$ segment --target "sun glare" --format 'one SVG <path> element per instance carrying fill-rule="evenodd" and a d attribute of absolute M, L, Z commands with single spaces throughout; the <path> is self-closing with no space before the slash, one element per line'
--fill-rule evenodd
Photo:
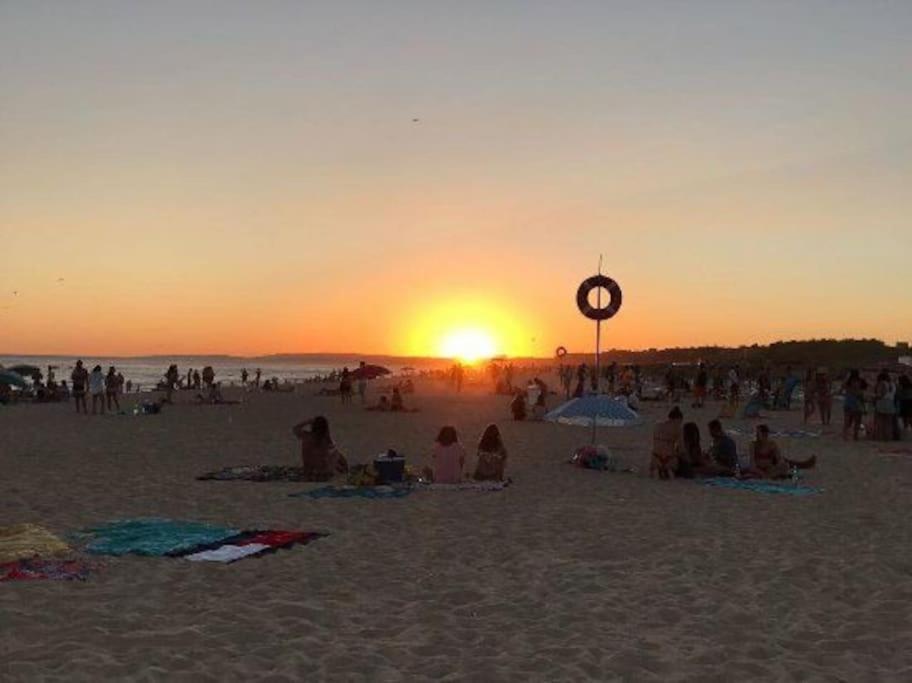
<path fill-rule="evenodd" d="M 482 330 L 474 329 L 463 329 L 450 332 L 441 340 L 440 355 L 444 357 L 456 359 L 466 363 L 474 363 L 480 360 L 490 358 L 495 355 L 497 351 L 495 342 L 492 335 Z"/>

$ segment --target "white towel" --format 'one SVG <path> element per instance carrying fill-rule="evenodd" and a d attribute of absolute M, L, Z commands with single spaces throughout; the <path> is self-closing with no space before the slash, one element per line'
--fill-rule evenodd
<path fill-rule="evenodd" d="M 252 543 L 244 545 L 224 545 L 215 549 L 203 551 L 185 556 L 185 559 L 192 561 L 210 561 L 228 563 L 238 560 L 245 557 L 257 554 L 272 547 L 264 544 Z"/>

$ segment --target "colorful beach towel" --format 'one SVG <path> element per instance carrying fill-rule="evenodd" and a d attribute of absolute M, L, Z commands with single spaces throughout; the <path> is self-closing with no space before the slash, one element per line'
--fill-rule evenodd
<path fill-rule="evenodd" d="M 318 532 L 305 532 L 282 530 L 250 530 L 215 543 L 203 545 L 172 555 L 196 562 L 211 562 L 230 563 L 248 557 L 259 556 L 298 544 L 303 545 L 311 542 L 326 535 Z"/>
<path fill-rule="evenodd" d="M 87 542 L 86 549 L 89 553 L 116 556 L 131 554 L 150 556 L 180 557 L 192 561 L 206 561 L 228 563 L 247 557 L 258 556 L 297 544 L 305 544 L 325 535 L 320 533 L 282 530 L 253 530 L 239 531 L 235 529 L 189 521 L 162 519 L 132 519 L 118 521 L 84 531 L 81 535 Z"/>
<path fill-rule="evenodd" d="M 51 532 L 40 526 L 26 523 L 4 527 L 0 527 L 0 563 L 8 563 L 37 556 L 43 557 L 64 555 L 71 552 L 70 547 Z"/>
<path fill-rule="evenodd" d="M 299 482 L 308 481 L 301 468 L 297 467 L 265 465 L 246 465 L 225 468 L 198 476 L 196 480 L 237 481 L 250 481 L 261 482 L 278 481 Z"/>
<path fill-rule="evenodd" d="M 401 498 L 410 494 L 414 489 L 409 486 L 341 486 L 329 485 L 324 487 L 288 494 L 292 497 L 307 497 L 315 499 L 328 498 L 356 498 L 380 499 Z"/>
<path fill-rule="evenodd" d="M 763 493 L 788 495 L 793 496 L 804 496 L 819 493 L 820 489 L 812 487 L 772 482 L 761 480 L 741 480 L 721 477 L 701 480 L 704 485 L 712 487 L 743 490 Z"/>
<path fill-rule="evenodd" d="M 32 558 L 0 564 L 0 582 L 22 580 L 85 580 L 90 572 L 90 567 L 87 563 L 75 560 L 64 560 Z"/>
<path fill-rule="evenodd" d="M 119 556 L 130 554 L 149 556 L 163 556 L 189 549 L 205 544 L 215 543 L 238 534 L 240 530 L 195 522 L 152 518 L 154 519 L 132 519 L 116 521 L 97 527 L 84 530 L 76 537 L 86 543 L 86 551 L 92 554 Z"/>

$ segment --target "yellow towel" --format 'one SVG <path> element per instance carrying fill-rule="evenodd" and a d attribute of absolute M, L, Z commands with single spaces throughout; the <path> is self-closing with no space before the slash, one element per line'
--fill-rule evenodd
<path fill-rule="evenodd" d="M 42 527 L 26 523 L 12 526 L 0 527 L 0 563 L 12 562 L 21 559 L 25 559 L 35 556 L 43 557 L 63 554 L 71 552 L 69 546 L 52 533 Z"/>

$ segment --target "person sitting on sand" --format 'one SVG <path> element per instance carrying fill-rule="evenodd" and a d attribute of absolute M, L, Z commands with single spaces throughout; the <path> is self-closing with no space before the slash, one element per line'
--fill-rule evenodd
<path fill-rule="evenodd" d="M 738 468 L 738 461 L 737 446 L 734 440 L 724 430 L 719 420 L 712 420 L 708 425 L 709 432 L 712 439 L 712 445 L 708 452 L 713 464 L 719 468 L 719 474 L 726 476 L 734 476 Z"/>
<path fill-rule="evenodd" d="M 304 421 L 294 426 L 292 432 L 301 442 L 302 472 L 305 481 L 326 481 L 339 474 L 346 474 L 349 469 L 348 464 L 344 456 L 336 447 L 331 437 L 328 421 L 324 416 L 318 416 L 308 420 Z"/>
<path fill-rule="evenodd" d="M 676 406 L 669 412 L 667 421 L 658 423 L 654 428 L 652 457 L 649 468 L 650 476 L 656 476 L 661 479 L 673 478 L 675 472 L 678 468 L 677 461 L 683 450 L 681 428 L 683 420 L 683 415 L 680 409 Z"/>
<path fill-rule="evenodd" d="M 433 479 L 435 483 L 456 484 L 461 482 L 466 457 L 466 453 L 463 447 L 459 442 L 457 433 L 455 428 L 451 426 L 443 426 L 437 436 L 435 448 L 433 452 Z"/>
<path fill-rule="evenodd" d="M 778 444 L 770 438 L 770 431 L 768 425 L 762 424 L 756 427 L 755 440 L 750 444 L 751 469 L 744 473 L 747 476 L 755 476 L 760 478 L 779 479 L 786 478 L 789 473 L 789 467 L 782 455 Z"/>
<path fill-rule="evenodd" d="M 526 402 L 524 393 L 518 390 L 511 402 L 510 407 L 513 418 L 516 421 L 524 421 L 527 415 L 526 408 Z"/>
<path fill-rule="evenodd" d="M 372 406 L 368 406 L 365 410 L 372 411 L 386 412 L 390 410 L 390 403 L 389 399 L 386 395 L 382 395 L 379 399 L 377 404 Z"/>
<path fill-rule="evenodd" d="M 483 433 L 478 445 L 476 467 L 472 478 L 480 481 L 485 480 L 502 481 L 504 477 L 505 466 L 507 458 L 507 452 L 504 446 L 498 427 L 493 424 L 489 424 Z"/>
<path fill-rule="evenodd" d="M 757 425 L 755 441 L 751 443 L 750 449 L 751 457 L 751 469 L 744 473 L 744 476 L 773 479 L 783 479 L 788 477 L 792 468 L 801 469 L 809 469 L 814 467 L 816 463 L 816 455 L 802 461 L 791 460 L 782 455 L 779 445 L 770 438 L 770 430 L 766 424 Z"/>

